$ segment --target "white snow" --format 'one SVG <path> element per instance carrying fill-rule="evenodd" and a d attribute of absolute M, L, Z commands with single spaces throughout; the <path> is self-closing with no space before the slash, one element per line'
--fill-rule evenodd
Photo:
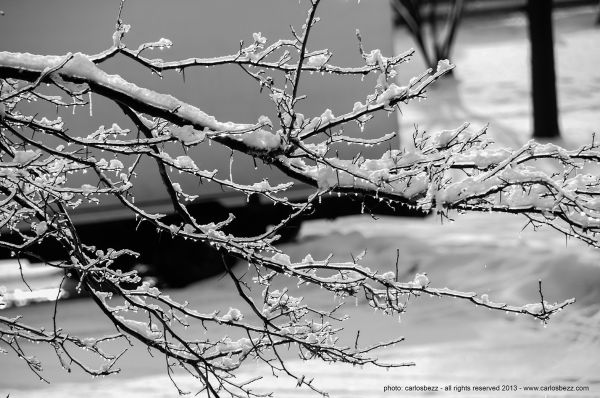
<path fill-rule="evenodd" d="M 197 167 L 195 163 L 192 159 L 192 158 L 186 155 L 182 155 L 177 157 L 174 161 L 175 166 L 185 169 L 193 169 L 191 170 L 197 169 Z"/>
<path fill-rule="evenodd" d="M 37 236 L 41 236 L 42 235 L 47 231 L 48 227 L 46 220 L 41 222 L 37 223 L 34 228 L 34 230 Z"/>
<path fill-rule="evenodd" d="M 130 319 L 118 315 L 114 317 L 126 327 L 130 329 L 144 337 L 150 340 L 156 340 L 162 337 L 163 334 L 153 325 L 149 325 L 148 322 L 142 322 Z"/>
<path fill-rule="evenodd" d="M 279 135 L 262 129 L 257 130 L 239 135 L 233 136 L 238 140 L 243 142 L 250 148 L 258 150 L 274 150 L 278 149 L 281 145 L 281 139 Z"/>
<path fill-rule="evenodd" d="M 185 145 L 189 145 L 201 142 L 205 139 L 205 133 L 200 131 L 195 130 L 192 125 L 186 125 L 182 127 L 176 126 L 172 126 L 170 129 L 172 136 L 176 138 L 180 141 Z"/>
<path fill-rule="evenodd" d="M 311 67 L 320 68 L 326 64 L 329 58 L 328 54 L 320 54 L 313 56 L 309 57 L 307 64 L 307 65 Z"/>
<path fill-rule="evenodd" d="M 221 320 L 226 322 L 231 321 L 238 321 L 244 318 L 243 317 L 243 316 L 239 309 L 235 308 L 230 308 L 226 314 L 221 317 Z"/>

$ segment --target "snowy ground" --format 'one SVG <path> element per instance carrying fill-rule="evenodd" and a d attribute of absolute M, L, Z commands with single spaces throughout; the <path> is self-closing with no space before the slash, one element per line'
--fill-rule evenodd
<path fill-rule="evenodd" d="M 464 303 L 426 298 L 414 301 L 401 321 L 372 312 L 362 301 L 356 308 L 352 303 L 348 308 L 351 319 L 346 326 L 349 332 L 361 327 L 366 340 L 384 340 L 403 335 L 405 342 L 382 354 L 382 359 L 393 361 L 415 361 L 417 366 L 387 372 L 371 368 L 361 369 L 291 361 L 292 367 L 317 380 L 335 397 L 384 396 L 383 388 L 387 385 L 491 385 L 506 384 L 519 386 L 552 385 L 589 386 L 590 392 L 573 394 L 551 394 L 547 396 L 600 397 L 600 311 L 600 272 L 598 253 L 573 240 L 565 245 L 564 238 L 550 231 L 520 231 L 524 221 L 516 216 L 459 216 L 456 222 L 442 225 L 433 219 L 423 220 L 384 218 L 376 221 L 367 216 L 346 217 L 333 222 L 317 221 L 304 224 L 299 243 L 286 247 L 294 260 L 310 251 L 316 259 L 333 251 L 343 258 L 369 248 L 367 262 L 376 269 L 392 268 L 397 247 L 401 254 L 401 272 L 427 272 L 435 286 L 443 286 L 489 294 L 495 300 L 519 304 L 537 300 L 537 278 L 543 279 L 547 300 L 552 301 L 576 297 L 578 302 L 558 316 L 546 327 L 533 320 L 476 308 Z M 41 354 L 54 383 L 48 387 L 33 381 L 33 377 L 15 357 L 3 357 L 0 389 L 14 397 L 52 397 L 75 396 L 100 397 L 169 397 L 177 395 L 165 376 L 161 359 L 152 359 L 141 348 L 128 353 L 121 365 L 125 371 L 122 376 L 90 382 L 89 377 L 78 373 L 67 375 L 55 367 L 52 356 L 36 347 L 28 347 Z M 173 296 L 187 298 L 202 309 L 227 308 L 234 298 L 227 278 L 200 283 L 181 291 L 170 292 Z M 65 328 L 77 333 L 107 332 L 108 328 L 90 301 L 80 300 L 62 303 L 60 308 Z M 265 389 L 273 388 L 281 397 L 310 396 L 308 391 L 295 388 L 293 380 L 271 379 L 260 385 Z M 38 322 L 48 314 L 48 303 L 29 307 L 25 313 L 28 321 Z M 266 373 L 263 367 L 245 366 L 241 377 L 248 377 Z M 544 397 L 543 393 L 526 393 L 522 391 L 501 396 Z M 327 295 L 314 291 L 316 300 L 326 304 L 332 301 Z M 438 394 L 442 396 L 490 396 L 457 392 Z M 190 380 L 182 379 L 183 385 L 193 386 Z M 422 392 L 402 396 L 425 396 Z"/>
<path fill-rule="evenodd" d="M 519 146 L 528 140 L 532 135 L 530 80 L 529 43 L 527 33 L 527 21 L 524 14 L 517 13 L 504 17 L 495 16 L 464 20 L 458 33 L 451 60 L 456 66 L 454 77 L 440 81 L 430 90 L 427 101 L 411 103 L 404 107 L 401 131 L 404 144 L 410 142 L 414 124 L 425 130 L 451 129 L 467 121 L 479 129 L 489 123 L 489 131 L 497 142 L 513 147 Z M 590 142 L 592 132 L 600 132 L 600 48 L 600 30 L 594 23 L 596 9 L 591 6 L 554 12 L 555 53 L 558 97 L 562 138 L 558 143 L 569 148 Z M 416 55 L 413 62 L 398 69 L 400 78 L 406 80 L 424 69 L 421 57 Z M 400 30 L 396 34 L 396 51 L 401 51 L 414 45 L 406 31 Z"/>
<path fill-rule="evenodd" d="M 333 397 L 425 396 L 572 397 L 600 397 L 600 253 L 550 231 L 521 231 L 525 220 L 513 216 L 487 215 L 456 216 L 456 222 L 442 225 L 436 220 L 385 218 L 375 221 L 365 216 L 343 218 L 334 222 L 316 221 L 304 224 L 299 241 L 284 248 L 296 260 L 311 252 L 316 259 L 333 252 L 341 259 L 368 249 L 367 261 L 380 270 L 393 267 L 397 249 L 401 250 L 401 268 L 407 273 L 427 272 L 434 286 L 488 293 L 493 300 L 521 304 L 537 301 L 537 279 L 543 279 L 547 301 L 560 301 L 575 296 L 578 302 L 554 318 L 546 328 L 532 320 L 479 309 L 465 303 L 427 298 L 414 301 L 401 322 L 371 311 L 364 303 L 349 306 L 348 332 L 361 327 L 365 340 L 378 341 L 403 335 L 407 341 L 381 354 L 382 360 L 414 361 L 417 366 L 387 372 L 369 368 L 360 369 L 291 360 L 292 367 L 317 380 Z M 530 136 L 526 26 L 519 16 L 498 19 L 466 21 L 459 35 L 453 62 L 459 66 L 453 79 L 444 80 L 430 94 L 430 100 L 405 107 L 401 131 L 407 139 L 413 122 L 428 129 L 454 127 L 467 120 L 479 127 L 490 121 L 492 134 L 503 144 L 518 145 Z M 30 347 L 46 363 L 46 375 L 54 382 L 49 386 L 38 382 L 14 356 L 3 356 L 0 361 L 0 397 L 10 393 L 10 398 L 55 397 L 173 397 L 177 394 L 165 374 L 163 361 L 136 347 L 122 360 L 123 375 L 97 381 L 77 372 L 69 375 L 59 369 L 52 355 L 37 346 Z M 591 9 L 557 13 L 556 33 L 561 121 L 566 146 L 589 141 L 592 131 L 600 131 L 600 29 L 593 27 Z M 543 385 L 587 386 L 591 391 L 567 393 L 518 392 L 492 393 L 455 392 L 433 394 L 383 391 L 385 386 L 429 385 L 442 387 L 449 385 L 515 385 L 519 387 Z M 84 335 L 109 332 L 109 327 L 90 301 L 62 301 L 59 312 L 64 328 Z M 201 282 L 184 290 L 169 292 L 176 298 L 185 298 L 202 309 L 227 308 L 234 299 L 227 278 Z M 281 397 L 312 396 L 307 390 L 295 388 L 295 381 L 268 378 L 259 386 L 266 391 L 273 390 Z M 51 303 L 4 311 L 5 315 L 24 313 L 26 321 L 36 324 L 48 316 Z M 264 368 L 243 367 L 242 378 L 266 373 Z M 317 290 L 313 299 L 331 304 L 331 299 Z M 401 49 L 411 45 L 399 32 L 398 41 Z M 415 61 L 405 74 L 421 69 Z M 193 386 L 189 380 L 182 378 L 182 385 Z"/>

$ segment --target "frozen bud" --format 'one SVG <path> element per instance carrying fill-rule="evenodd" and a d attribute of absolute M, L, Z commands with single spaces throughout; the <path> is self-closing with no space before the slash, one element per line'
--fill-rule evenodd
<path fill-rule="evenodd" d="M 393 281 L 395 278 L 395 273 L 390 271 L 389 271 L 382 274 L 382 278 L 388 281 Z"/>
<path fill-rule="evenodd" d="M 326 109 L 323 113 L 320 118 L 321 118 L 323 124 L 327 123 L 336 117 L 334 116 L 333 112 L 329 109 Z"/>
<path fill-rule="evenodd" d="M 303 260 L 301 261 L 304 263 L 314 263 L 315 261 L 312 256 L 311 254 L 307 254 Z"/>
<path fill-rule="evenodd" d="M 261 115 L 258 120 L 258 123 L 264 125 L 266 125 L 272 127 L 272 122 L 269 117 L 265 116 L 266 115 Z"/>
<path fill-rule="evenodd" d="M 260 44 L 265 44 L 267 39 L 266 38 L 262 36 L 261 32 L 253 33 L 253 39 L 255 43 Z"/>
<path fill-rule="evenodd" d="M 438 61 L 437 67 L 437 71 L 438 73 L 442 73 L 446 72 L 450 70 L 454 67 L 447 59 L 443 59 L 443 60 Z"/>
<path fill-rule="evenodd" d="M 227 322 L 228 321 L 238 321 L 242 319 L 243 317 L 242 313 L 237 309 L 235 308 L 231 308 L 231 306 L 229 310 L 222 318 L 222 320 Z"/>
<path fill-rule="evenodd" d="M 382 55 L 380 49 L 375 49 L 370 52 L 370 53 L 366 54 L 366 62 L 368 65 L 372 65 L 383 64 L 385 59 Z"/>
<path fill-rule="evenodd" d="M 318 54 L 320 55 L 311 56 L 308 60 L 307 66 L 317 68 L 319 69 L 323 67 L 326 63 L 330 57 L 326 54 Z"/>
<path fill-rule="evenodd" d="M 425 287 L 429 284 L 429 280 L 425 273 L 423 274 L 417 273 L 415 277 L 413 282 L 415 287 L 419 288 L 424 287 Z"/>
<path fill-rule="evenodd" d="M 44 221 L 41 222 L 35 225 L 35 232 L 37 236 L 41 236 L 42 235 L 47 231 L 48 227 L 47 223 Z"/>
<path fill-rule="evenodd" d="M 289 256 L 285 254 L 279 253 L 275 253 L 277 254 L 273 255 L 272 259 L 274 262 L 288 266 L 291 265 L 291 261 Z M 275 294 L 275 292 L 272 293 Z"/>
<path fill-rule="evenodd" d="M 196 169 L 197 167 L 195 163 L 189 156 L 184 155 L 180 156 L 179 156 L 175 159 L 174 164 L 177 168 L 178 167 L 185 169 Z"/>
<path fill-rule="evenodd" d="M 123 164 L 120 160 L 116 159 L 111 159 L 109 164 L 109 168 L 112 169 L 121 169 L 123 168 Z"/>

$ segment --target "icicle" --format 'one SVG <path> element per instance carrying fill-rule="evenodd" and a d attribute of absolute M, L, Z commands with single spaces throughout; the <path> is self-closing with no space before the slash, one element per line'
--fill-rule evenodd
<path fill-rule="evenodd" d="M 89 92 L 88 90 L 89 102 L 89 116 L 92 117 L 93 117 L 93 109 L 92 98 L 92 94 L 91 89 Z"/>

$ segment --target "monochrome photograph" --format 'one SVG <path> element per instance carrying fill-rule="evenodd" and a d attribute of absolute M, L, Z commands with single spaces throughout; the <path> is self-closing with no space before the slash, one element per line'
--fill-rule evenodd
<path fill-rule="evenodd" d="M 600 398 L 600 136 L 600 1 L 591 0 L 0 0 L 0 398 L 280 397 L 381 398 L 385 397 Z"/>

